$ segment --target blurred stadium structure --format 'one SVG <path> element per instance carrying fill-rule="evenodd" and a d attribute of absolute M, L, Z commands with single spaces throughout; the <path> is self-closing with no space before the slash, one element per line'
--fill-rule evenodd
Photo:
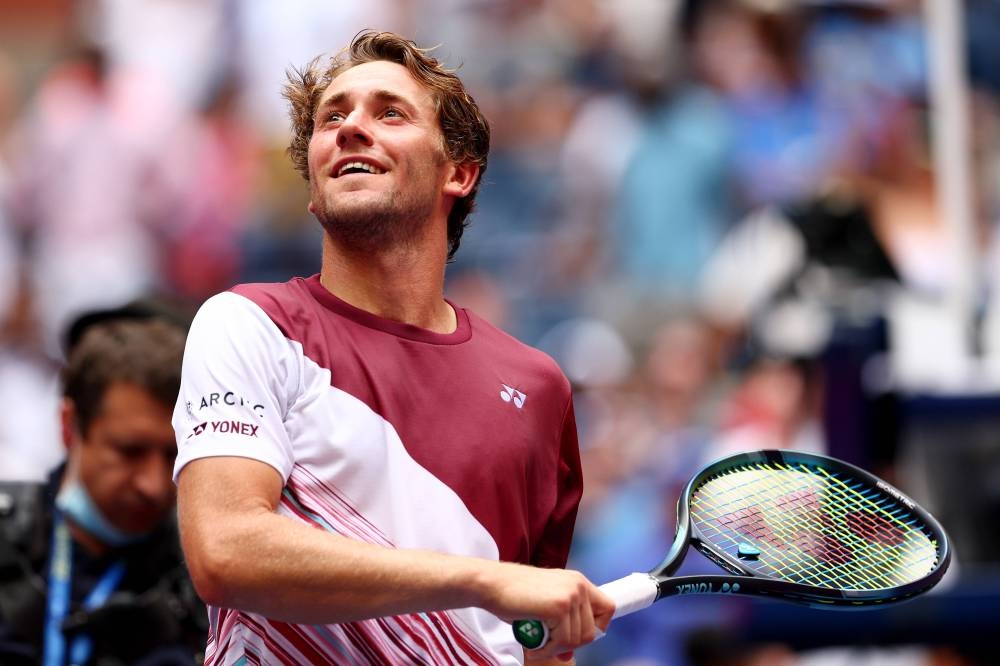
<path fill-rule="evenodd" d="M 61 454 L 54 416 L 60 329 L 76 312 L 152 295 L 189 309 L 238 281 L 283 280 L 318 268 L 319 230 L 306 214 L 306 188 L 283 156 L 288 132 L 279 92 L 285 69 L 343 45 L 361 28 L 375 27 L 409 34 L 459 70 L 493 123 L 494 145 L 477 209 L 447 281 L 451 297 L 555 357 L 575 383 L 587 482 L 573 564 L 600 582 L 652 564 L 671 535 L 677 485 L 708 458 L 742 448 L 793 447 L 830 453 L 889 477 L 936 513 L 956 541 L 958 565 L 939 593 L 877 614 L 816 613 L 764 604 L 702 600 L 670 602 L 616 623 L 607 637 L 578 655 L 579 664 L 996 664 L 987 629 L 1000 615 L 1000 201 L 1000 1 L 986 0 L 369 0 L 363 3 L 303 0 L 2 0 L 0 12 L 0 478 L 41 478 Z"/>

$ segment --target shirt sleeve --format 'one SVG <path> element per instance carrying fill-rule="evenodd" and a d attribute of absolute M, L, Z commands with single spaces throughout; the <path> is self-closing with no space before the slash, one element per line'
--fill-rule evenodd
<path fill-rule="evenodd" d="M 295 458 L 284 424 L 293 389 L 298 383 L 298 366 L 290 343 L 265 313 L 249 299 L 227 291 L 212 297 L 201 306 L 192 323 L 185 347 L 181 386 L 172 421 L 177 439 L 178 451 L 173 473 L 175 481 L 185 465 L 195 459 L 217 456 L 236 456 L 254 459 L 272 466 L 287 480 Z"/>
<path fill-rule="evenodd" d="M 531 564 L 541 567 L 554 568 L 564 568 L 567 563 L 583 488 L 582 472 L 574 409 L 571 398 L 562 422 L 557 477 L 557 498 L 543 535 L 534 551 Z"/>

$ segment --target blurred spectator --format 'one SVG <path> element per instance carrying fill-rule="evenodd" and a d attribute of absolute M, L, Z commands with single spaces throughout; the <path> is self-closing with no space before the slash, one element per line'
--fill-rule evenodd
<path fill-rule="evenodd" d="M 864 158 L 845 162 L 840 172 L 808 196 L 774 207 L 763 208 L 747 216 L 727 235 L 703 272 L 699 300 L 714 321 L 731 329 L 753 330 L 758 342 L 774 351 L 817 358 L 829 343 L 839 323 L 873 321 L 885 317 L 893 300 L 904 292 L 943 303 L 959 273 L 971 267 L 955 266 L 952 233 L 938 206 L 934 175 L 930 163 L 925 109 L 919 101 L 898 101 L 890 111 L 883 108 L 884 124 L 875 141 L 863 146 Z M 986 253 L 990 237 L 985 200 L 977 206 L 976 234 L 981 252 Z"/>
<path fill-rule="evenodd" d="M 254 184 L 251 211 L 240 241 L 240 282 L 282 281 L 311 270 L 319 263 L 322 229 L 307 211 L 308 193 L 303 180 L 288 165 L 288 158 L 283 147 L 264 145 L 257 169 L 257 179 Z"/>
<path fill-rule="evenodd" d="M 766 357 L 755 360 L 752 366 L 746 370 L 732 394 L 722 407 L 719 431 L 703 451 L 702 464 L 735 453 L 765 449 L 791 449 L 810 453 L 825 454 L 827 450 L 823 429 L 820 397 L 821 385 L 814 366 L 806 361 Z"/>
<path fill-rule="evenodd" d="M 927 84 L 926 32 L 919 15 L 920 3 L 914 0 L 867 2 L 852 0 L 811 0 L 806 4 L 805 31 L 802 40 L 800 59 L 804 70 L 813 83 L 823 118 L 843 134 L 844 145 L 832 147 L 837 150 L 836 156 L 849 162 L 863 162 L 867 155 L 864 149 L 852 143 L 876 141 L 888 119 L 884 116 L 898 101 L 923 95 Z"/>
<path fill-rule="evenodd" d="M 166 666 L 193 664 L 207 625 L 183 564 L 173 520 L 175 491 L 170 475 L 176 448 L 170 417 L 178 389 L 185 329 L 134 306 L 120 310 L 90 313 L 71 330 L 69 359 L 63 373 L 62 433 L 67 449 L 67 462 L 54 470 L 46 483 L 5 483 L 0 486 L 4 509 L 0 519 L 0 659 L 5 664 L 64 664 L 154 663 Z"/>
<path fill-rule="evenodd" d="M 713 94 L 688 84 L 687 63 L 678 29 L 682 3 L 635 0 L 623 4 L 600 3 L 608 24 L 608 36 L 602 44 L 605 76 L 596 82 L 580 106 L 564 140 L 559 167 L 558 226 L 546 248 L 555 261 L 549 265 L 548 291 L 562 290 L 565 299 L 579 297 L 579 308 L 613 321 L 632 345 L 648 343 L 648 332 L 674 307 L 685 302 L 702 263 L 735 213 L 730 209 L 727 120 Z"/>
<path fill-rule="evenodd" d="M 45 352 L 41 344 L 27 281 L 19 271 L 19 262 L 10 263 L 12 280 L 4 285 L 10 289 L 10 302 L 0 312 L 0 404 L 5 405 L 6 418 L 0 419 L 0 481 L 42 481 L 64 455 L 56 419 L 59 409 L 59 390 L 57 378 L 57 365 Z"/>
<path fill-rule="evenodd" d="M 176 297 L 194 304 L 237 283 L 243 267 L 241 242 L 251 219 L 251 207 L 254 202 L 254 186 L 260 179 L 262 149 L 256 132 L 238 112 L 239 87 L 236 78 L 228 77 L 219 81 L 202 108 L 180 127 L 171 145 L 165 149 L 165 177 L 171 180 L 170 190 L 183 193 L 176 204 L 173 217 L 163 231 L 165 243 L 162 248 L 163 288 Z"/>
<path fill-rule="evenodd" d="M 17 287 L 19 283 L 20 255 L 21 248 L 17 237 L 6 218 L 4 208 L 0 205 L 0 319 L 4 319 L 11 309 L 17 298 Z M 0 197 L 2 197 L 2 184 L 0 184 Z"/>
<path fill-rule="evenodd" d="M 7 311 L 15 298 L 21 252 L 20 237 L 15 231 L 9 212 L 10 167 L 8 163 L 10 158 L 10 131 L 16 115 L 19 98 L 15 70 L 9 59 L 0 52 L 0 320 Z"/>
<path fill-rule="evenodd" d="M 62 453 L 55 418 L 58 408 L 58 390 L 55 365 L 45 354 L 41 344 L 22 257 L 23 237 L 14 226 L 9 213 L 10 183 L 10 133 L 20 102 L 17 75 L 12 63 L 0 52 L 0 404 L 5 405 L 6 418 L 0 418 L 0 481 L 39 480 L 61 459 Z"/>
<path fill-rule="evenodd" d="M 541 336 L 537 346 L 557 360 L 573 386 L 576 417 L 583 462 L 585 485 L 589 488 L 581 503 L 581 516 L 586 516 L 589 506 L 600 506 L 619 480 L 639 464 L 646 438 L 646 421 L 633 387 L 634 358 L 632 352 L 619 332 L 606 322 L 591 317 L 576 317 L 559 323 Z"/>
<path fill-rule="evenodd" d="M 92 42 L 101 46 L 107 57 L 110 69 L 132 72 L 139 76 L 157 81 L 184 112 L 194 111 L 210 93 L 212 88 L 230 67 L 235 56 L 237 34 L 234 15 L 242 4 L 233 0 L 210 0 L 195 2 L 178 2 L 174 0 L 89 0 L 78 4 L 80 30 Z"/>
<path fill-rule="evenodd" d="M 155 235 L 174 214 L 175 194 L 162 191 L 164 182 L 160 157 L 168 131 L 177 117 L 155 80 L 133 78 L 125 71 L 111 70 L 103 51 L 87 45 L 48 71 L 18 128 L 11 200 L 12 218 L 29 240 L 27 272 L 48 353 L 58 357 L 57 335 L 73 316 L 82 310 L 112 305 L 150 292 L 158 282 L 159 267 Z"/>
<path fill-rule="evenodd" d="M 638 311 L 651 308 L 663 316 L 673 308 L 690 304 L 690 295 L 704 264 L 735 217 L 732 172 L 729 166 L 730 128 L 715 98 L 706 91 L 687 88 L 664 100 L 651 114 L 639 140 L 638 147 L 626 169 L 614 215 L 613 239 L 616 249 L 616 272 L 625 278 L 626 290 L 641 303 Z"/>
<path fill-rule="evenodd" d="M 965 28 L 969 45 L 969 68 L 970 78 L 975 86 L 988 91 L 994 96 L 1000 92 L 1000 46 L 994 37 L 1000 29 L 1000 6 L 993 0 L 970 0 L 966 1 Z"/>
<path fill-rule="evenodd" d="M 734 160 L 740 200 L 743 206 L 751 207 L 798 198 L 814 190 L 837 162 L 837 149 L 841 138 L 836 116 L 823 114 L 814 84 L 800 56 L 805 30 L 802 13 L 795 3 L 756 2 L 752 0 L 704 0 L 691 3 L 693 9 L 687 20 L 695 76 L 721 95 L 733 130 Z"/>

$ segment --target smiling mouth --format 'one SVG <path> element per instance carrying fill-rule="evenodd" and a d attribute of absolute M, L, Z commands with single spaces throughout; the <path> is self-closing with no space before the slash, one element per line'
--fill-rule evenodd
<path fill-rule="evenodd" d="M 357 161 L 345 164 L 340 168 L 335 177 L 354 174 L 368 174 L 379 175 L 385 173 L 385 171 L 373 165 Z"/>

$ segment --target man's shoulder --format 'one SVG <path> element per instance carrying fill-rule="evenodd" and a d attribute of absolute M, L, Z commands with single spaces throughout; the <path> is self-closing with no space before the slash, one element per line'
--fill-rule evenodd
<path fill-rule="evenodd" d="M 45 540 L 48 531 L 44 527 L 48 515 L 46 493 L 47 484 L 39 482 L 22 482 L 0 481 L 0 570 L 15 563 L 6 561 L 13 557 L 33 559 L 35 555 L 43 555 L 46 549 Z"/>
<path fill-rule="evenodd" d="M 309 282 L 317 280 L 315 276 L 311 278 L 296 278 L 280 283 L 242 283 L 212 297 L 202 304 L 198 317 L 209 322 L 212 327 L 223 325 L 231 327 L 244 327 L 254 320 L 270 320 L 285 337 L 296 338 L 295 332 L 306 326 L 317 314 L 316 300 Z"/>
<path fill-rule="evenodd" d="M 45 605 L 44 582 L 41 578 L 47 557 L 49 532 L 47 518 L 46 484 L 27 482 L 0 482 L 0 664 L 23 664 L 37 663 L 42 639 Z"/>
<path fill-rule="evenodd" d="M 254 303 L 272 318 L 283 313 L 294 313 L 303 310 L 313 299 L 310 292 L 309 281 L 315 278 L 297 278 L 285 282 L 253 283 L 244 283 L 236 285 L 227 292 L 241 296 Z"/>
<path fill-rule="evenodd" d="M 253 301 L 274 299 L 278 300 L 291 299 L 301 299 L 304 294 L 308 292 L 308 282 L 314 278 L 295 277 L 285 282 L 251 282 L 238 284 L 230 288 L 228 292 L 239 294 Z"/>

